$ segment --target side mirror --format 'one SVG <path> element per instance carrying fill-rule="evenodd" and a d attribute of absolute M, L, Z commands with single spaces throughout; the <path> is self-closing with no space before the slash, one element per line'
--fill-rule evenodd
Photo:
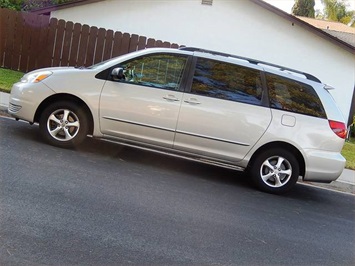
<path fill-rule="evenodd" d="M 115 68 L 111 71 L 111 75 L 113 79 L 114 80 L 120 80 L 125 79 L 125 77 L 123 73 L 123 68 L 117 67 L 119 68 Z"/>

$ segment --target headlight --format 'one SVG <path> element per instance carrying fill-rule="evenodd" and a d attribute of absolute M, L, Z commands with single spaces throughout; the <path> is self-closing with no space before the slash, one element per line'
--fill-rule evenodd
<path fill-rule="evenodd" d="M 29 73 L 23 76 L 21 80 L 21 82 L 26 83 L 37 83 L 49 77 L 53 73 L 50 71 L 41 71 L 39 72 Z"/>

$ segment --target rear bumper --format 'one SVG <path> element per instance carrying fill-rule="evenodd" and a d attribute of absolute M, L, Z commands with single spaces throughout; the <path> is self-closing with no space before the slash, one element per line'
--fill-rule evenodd
<path fill-rule="evenodd" d="M 338 152 L 334 152 L 314 150 L 305 150 L 306 156 L 305 155 L 306 164 L 306 173 L 303 180 L 307 181 L 318 182 L 329 183 L 336 180 L 340 176 L 344 169 L 346 161 L 344 157 Z"/>

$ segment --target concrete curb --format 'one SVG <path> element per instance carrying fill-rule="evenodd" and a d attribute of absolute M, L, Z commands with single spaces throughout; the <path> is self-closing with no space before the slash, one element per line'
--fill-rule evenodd
<path fill-rule="evenodd" d="M 0 110 L 5 111 L 7 110 L 9 101 L 9 95 L 10 97 L 9 93 L 0 92 Z"/>
<path fill-rule="evenodd" d="M 335 181 L 330 184 L 315 183 L 309 182 L 302 182 L 300 183 L 308 184 L 319 187 L 338 190 L 339 191 L 355 194 L 355 172 L 354 170 L 344 169 L 344 170 L 340 177 Z M 0 111 L 7 112 L 7 111 L 10 95 L 9 93 L 0 92 Z"/>
<path fill-rule="evenodd" d="M 348 169 L 344 169 L 343 173 L 342 174 L 338 179 L 337 181 L 344 183 L 355 185 L 355 171 Z"/>

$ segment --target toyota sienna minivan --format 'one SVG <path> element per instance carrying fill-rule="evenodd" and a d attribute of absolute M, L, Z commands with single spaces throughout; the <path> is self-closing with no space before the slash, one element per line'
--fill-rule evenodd
<path fill-rule="evenodd" d="M 343 171 L 345 160 L 340 153 L 346 136 L 346 128 L 343 117 L 329 92 L 331 87 L 321 83 L 317 78 L 307 73 L 247 58 L 196 48 L 185 48 L 180 49 L 152 48 L 131 53 L 85 68 L 64 67 L 40 69 L 27 74 L 12 87 L 8 111 L 15 118 L 39 124 L 39 130 L 45 141 L 52 145 L 65 148 L 77 146 L 89 135 L 94 137 L 187 159 L 247 172 L 257 187 L 263 191 L 279 194 L 290 190 L 300 177 L 307 181 L 328 183 L 337 179 Z"/>

